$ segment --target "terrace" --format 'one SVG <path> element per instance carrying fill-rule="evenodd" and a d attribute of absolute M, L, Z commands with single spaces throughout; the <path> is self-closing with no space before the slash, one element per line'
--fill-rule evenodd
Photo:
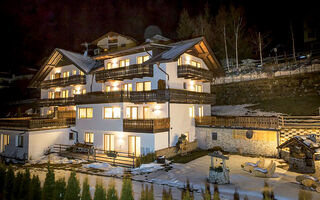
<path fill-rule="evenodd" d="M 84 75 L 76 75 L 72 76 L 63 78 L 59 78 L 51 80 L 46 80 L 42 82 L 41 83 L 40 87 L 43 89 L 47 89 L 53 87 L 65 87 L 71 85 L 87 84 L 86 83 L 86 76 Z"/>
<path fill-rule="evenodd" d="M 74 99 L 74 97 L 70 97 L 68 98 L 63 98 L 47 99 L 39 99 L 37 103 L 38 106 L 41 107 L 58 106 L 64 106 L 73 105 L 75 104 Z"/>
<path fill-rule="evenodd" d="M 182 78 L 195 80 L 212 81 L 213 79 L 213 73 L 210 71 L 202 68 L 198 68 L 190 65 L 179 65 L 181 66 L 177 66 L 177 74 L 178 78 Z"/>
<path fill-rule="evenodd" d="M 170 127 L 170 118 L 163 118 L 159 119 L 123 119 L 123 131 L 132 132 L 154 133 L 168 131 Z"/>

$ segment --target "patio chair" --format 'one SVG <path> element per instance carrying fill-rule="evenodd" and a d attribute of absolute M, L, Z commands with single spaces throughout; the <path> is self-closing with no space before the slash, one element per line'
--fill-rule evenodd
<path fill-rule="evenodd" d="M 268 167 L 264 169 L 264 168 L 257 167 L 253 169 L 252 174 L 253 176 L 265 178 L 271 178 L 273 176 L 276 169 L 276 163 L 272 161 L 271 161 Z"/>
<path fill-rule="evenodd" d="M 243 164 L 241 164 L 241 166 L 243 170 L 248 172 L 251 173 L 252 173 L 252 172 L 255 167 L 264 168 L 265 163 L 265 159 L 261 157 L 260 157 L 258 161 L 256 163 L 246 162 Z"/>

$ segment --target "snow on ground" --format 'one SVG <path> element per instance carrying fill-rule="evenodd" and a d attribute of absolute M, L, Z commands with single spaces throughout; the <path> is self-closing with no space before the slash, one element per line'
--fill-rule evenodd
<path fill-rule="evenodd" d="M 109 165 L 111 164 L 105 163 L 104 163 L 97 162 L 93 163 L 82 165 L 82 167 L 87 168 L 99 169 L 104 170 L 109 170 L 111 166 Z"/>
<path fill-rule="evenodd" d="M 54 153 L 47 155 L 43 156 L 38 159 L 32 160 L 30 160 L 28 164 L 44 164 L 48 163 L 49 160 L 51 164 L 79 164 L 84 162 L 88 162 L 86 160 L 78 159 L 69 159 L 65 157 L 60 156 L 56 153 Z"/>
<path fill-rule="evenodd" d="M 264 112 L 264 111 L 248 109 L 247 107 L 249 107 L 254 105 L 256 104 L 243 104 L 239 105 L 230 105 L 216 106 L 212 106 L 212 115 L 225 116 L 276 116 L 281 113 L 271 112 Z"/>
<path fill-rule="evenodd" d="M 161 164 L 156 163 L 154 162 L 155 163 L 143 164 L 139 167 L 132 169 L 131 170 L 131 174 L 136 175 L 141 174 L 154 172 L 161 169 L 164 169 L 164 166 Z"/>

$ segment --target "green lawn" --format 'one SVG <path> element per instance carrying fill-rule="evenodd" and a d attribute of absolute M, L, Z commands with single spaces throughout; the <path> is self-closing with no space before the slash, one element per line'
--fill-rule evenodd
<path fill-rule="evenodd" d="M 256 105 L 247 108 L 255 109 L 259 109 L 262 111 L 272 111 L 286 114 L 291 115 L 319 115 L 320 100 L 320 96 L 305 96 L 301 97 L 291 97 L 276 99 L 269 100 L 263 101 Z"/>

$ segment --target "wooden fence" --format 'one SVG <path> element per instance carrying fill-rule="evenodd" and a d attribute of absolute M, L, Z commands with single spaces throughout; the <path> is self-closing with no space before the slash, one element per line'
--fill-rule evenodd
<path fill-rule="evenodd" d="M 108 163 L 114 166 L 128 167 L 129 168 L 137 167 L 136 156 L 132 153 L 120 151 L 107 151 L 102 149 L 94 148 L 93 147 L 93 146 L 84 145 L 80 146 L 79 144 L 73 145 L 56 144 L 52 146 L 53 150 L 63 156 L 70 158 L 83 159 L 94 162 L 99 161 Z"/>

